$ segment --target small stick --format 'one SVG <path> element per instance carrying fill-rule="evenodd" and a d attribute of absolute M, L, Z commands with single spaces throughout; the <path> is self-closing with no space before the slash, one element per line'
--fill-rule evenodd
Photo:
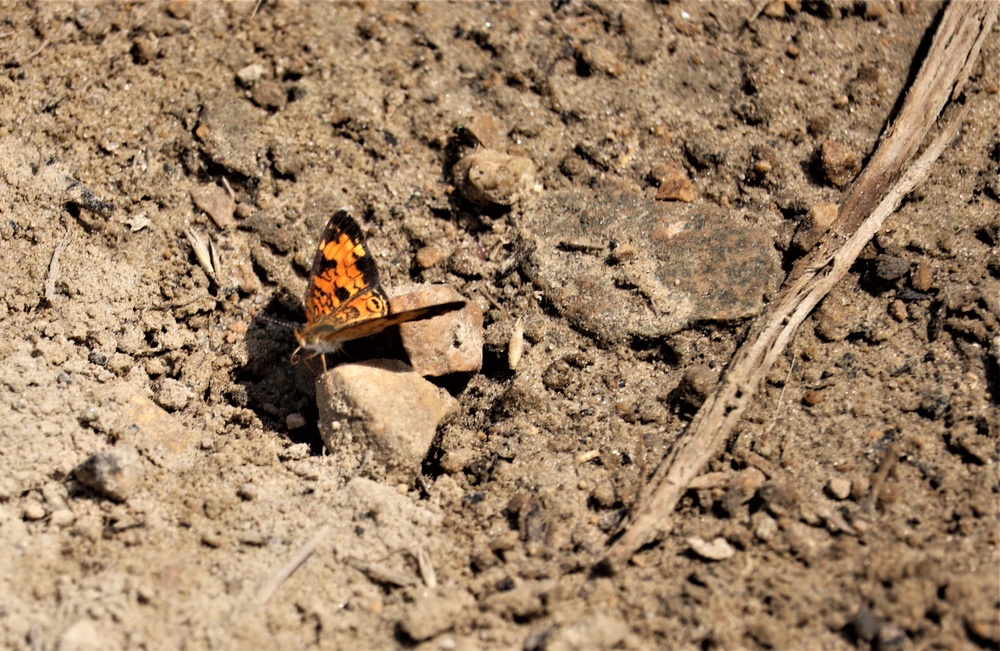
<path fill-rule="evenodd" d="M 312 555 L 322 540 L 329 535 L 330 529 L 329 525 L 324 525 L 319 530 L 293 557 L 268 580 L 258 595 L 258 603 L 264 605 L 269 601 L 280 586 Z"/>
<path fill-rule="evenodd" d="M 404 574 L 388 568 L 380 564 L 366 561 L 353 557 L 348 557 L 344 559 L 347 565 L 363 573 L 372 581 L 385 585 L 391 585 L 399 587 L 410 587 L 417 583 L 415 579 Z"/>
<path fill-rule="evenodd" d="M 875 473 L 872 479 L 869 494 L 863 504 L 863 509 L 866 513 L 870 513 L 874 512 L 878 497 L 892 469 L 898 461 L 900 445 L 899 440 L 892 442 L 889 446 L 883 459 Z"/>

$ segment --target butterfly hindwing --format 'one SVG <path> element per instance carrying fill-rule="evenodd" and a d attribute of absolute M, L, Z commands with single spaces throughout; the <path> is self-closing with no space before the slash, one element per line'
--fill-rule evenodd
<path fill-rule="evenodd" d="M 347 341 L 375 334 L 389 327 L 407 322 L 431 317 L 463 307 L 466 303 L 459 301 L 414 309 L 392 314 L 388 314 L 380 318 L 351 323 L 334 331 L 338 340 Z"/>

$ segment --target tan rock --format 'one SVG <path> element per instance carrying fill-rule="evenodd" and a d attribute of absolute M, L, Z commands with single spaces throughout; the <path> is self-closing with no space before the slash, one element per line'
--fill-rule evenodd
<path fill-rule="evenodd" d="M 466 373 L 481 370 L 483 354 L 483 314 L 481 309 L 472 302 L 466 302 L 465 306 L 433 317 L 408 322 L 400 325 L 399 329 L 402 342 L 413 368 L 422 376 L 438 376 L 454 373 Z M 396 312 L 464 301 L 463 297 L 452 287 L 445 285 L 429 285 L 390 300 L 390 312 Z"/>
<path fill-rule="evenodd" d="M 933 274 L 930 265 L 922 259 L 916 266 L 911 278 L 911 285 L 915 291 L 926 292 L 933 286 Z"/>
<path fill-rule="evenodd" d="M 144 470 L 141 459 L 134 449 L 122 446 L 118 446 L 91 456 L 73 472 L 82 484 L 115 501 L 122 502 L 127 500 L 136 490 L 144 474 Z"/>
<path fill-rule="evenodd" d="M 453 168 L 453 175 L 457 185 L 466 199 L 478 204 L 490 204 L 511 205 L 523 197 L 534 184 L 535 165 L 528 158 L 506 154 L 496 150 L 486 149 L 477 149 L 462 158 Z"/>
<path fill-rule="evenodd" d="M 190 191 L 191 198 L 197 208 L 205 212 L 220 229 L 227 230 L 235 227 L 234 213 L 235 209 L 235 201 L 226 189 L 219 186 L 210 184 L 196 187 Z"/>
<path fill-rule="evenodd" d="M 395 360 L 375 360 L 365 362 L 339 365 L 317 378 L 316 389 L 320 415 L 319 430 L 327 448 L 333 455 L 348 455 L 359 467 L 362 459 L 370 458 L 364 472 L 388 483 L 410 483 L 419 470 L 433 440 L 439 423 L 458 406 L 457 401 L 446 392 L 423 378 L 407 365 Z"/>
<path fill-rule="evenodd" d="M 819 152 L 819 159 L 821 170 L 825 179 L 834 186 L 842 188 L 852 181 L 861 169 L 861 163 L 856 153 L 847 147 L 833 140 L 828 139 L 821 144 Z"/>
<path fill-rule="evenodd" d="M 650 172 L 650 176 L 659 187 L 655 199 L 663 201 L 679 201 L 687 203 L 693 202 L 695 198 L 694 187 L 685 170 L 680 166 L 673 164 L 656 165 Z"/>
<path fill-rule="evenodd" d="M 838 216 L 839 208 L 837 204 L 828 202 L 821 202 L 812 206 L 798 227 L 793 240 L 793 246 L 801 252 L 808 251 L 819 242 L 820 238 L 827 232 Z"/>

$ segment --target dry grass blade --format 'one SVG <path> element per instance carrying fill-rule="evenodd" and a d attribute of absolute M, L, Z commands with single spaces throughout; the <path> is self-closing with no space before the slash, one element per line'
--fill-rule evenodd
<path fill-rule="evenodd" d="M 718 388 L 706 401 L 651 479 L 650 487 L 621 537 L 613 544 L 600 564 L 604 570 L 615 571 L 641 547 L 668 533 L 677 502 L 706 464 L 719 454 L 768 371 L 786 347 L 798 326 L 846 273 L 862 249 L 906 196 L 926 175 L 947 144 L 953 139 L 966 112 L 958 114 L 911 167 L 903 171 L 937 120 L 953 92 L 961 86 L 997 16 L 998 4 L 988 0 L 952 3 L 945 10 L 930 49 L 895 123 L 891 125 L 871 161 L 846 194 L 837 220 L 821 243 L 795 266 L 784 287 L 752 327 L 747 339 L 734 356 Z"/>
<path fill-rule="evenodd" d="M 213 241 L 210 236 L 204 237 L 192 228 L 190 228 L 184 233 L 196 256 L 198 262 L 210 279 L 218 285 L 217 273 L 220 268 L 220 260 Z"/>
<path fill-rule="evenodd" d="M 44 292 L 44 297 L 48 304 L 52 305 L 55 299 L 56 293 L 56 286 L 60 273 L 60 267 L 59 263 L 61 254 L 67 247 L 70 241 L 69 236 L 60 241 L 56 246 L 51 257 Z"/>
<path fill-rule="evenodd" d="M 315 551 L 321 542 L 329 536 L 331 529 L 328 525 L 324 525 L 317 532 L 306 544 L 302 546 L 294 556 L 272 576 L 268 580 L 257 595 L 257 603 L 266 604 L 278 589 Z"/>

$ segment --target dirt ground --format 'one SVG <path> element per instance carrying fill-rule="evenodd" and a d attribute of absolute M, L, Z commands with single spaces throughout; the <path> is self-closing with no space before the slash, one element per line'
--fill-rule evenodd
<path fill-rule="evenodd" d="M 0 6 L 0 494 L 0 647 L 15 649 L 739 649 L 1000 649 L 998 474 L 1000 377 L 1000 45 L 993 31 L 963 97 L 971 111 L 959 138 L 797 335 L 730 443 L 680 505 L 674 530 L 613 577 L 592 571 L 657 466 L 733 353 L 747 327 L 802 252 L 796 231 L 814 206 L 835 201 L 875 147 L 932 36 L 941 4 L 909 0 L 791 0 L 756 15 L 752 2 L 276 2 L 173 2 L 165 3 L 30 2 Z M 322 224 L 343 205 L 362 223 L 387 288 L 446 282 L 485 312 L 482 370 L 433 380 L 458 401 L 411 482 L 387 483 L 339 462 L 321 442 L 313 368 L 289 363 L 307 273 Z M 389 333 L 351 347 L 347 362 L 405 355 Z M 185 232 L 191 228 L 218 251 L 214 265 L 200 263 Z M 475 179 L 460 163 L 474 153 L 503 163 Z M 507 352 L 520 319 L 524 353 L 512 371 Z"/>

